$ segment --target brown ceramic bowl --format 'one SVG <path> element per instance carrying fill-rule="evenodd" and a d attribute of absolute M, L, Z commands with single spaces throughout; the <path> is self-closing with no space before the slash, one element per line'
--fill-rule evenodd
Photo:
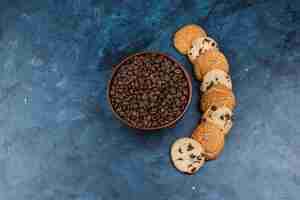
<path fill-rule="evenodd" d="M 108 84 L 107 95 L 108 101 L 112 111 L 116 118 L 118 119 L 129 127 L 134 128 L 140 130 L 158 130 L 163 128 L 174 127 L 177 121 L 181 119 L 188 108 L 190 104 L 192 96 L 192 88 L 191 79 L 188 73 L 182 65 L 174 59 L 167 55 L 162 53 L 156 52 L 141 52 L 143 53 L 139 53 L 131 55 L 127 57 L 123 60 L 116 66 L 115 67 L 113 71 L 112 76 Z M 142 128 L 140 127 L 136 127 L 129 123 L 128 120 L 122 118 L 114 108 L 113 109 L 110 93 L 112 82 L 112 81 L 120 68 L 125 65 L 123 64 L 130 59 L 131 59 L 136 56 L 144 55 L 148 55 L 146 54 L 154 54 L 159 56 L 163 56 L 165 58 L 172 61 L 178 65 L 182 71 L 188 84 L 188 91 L 189 89 L 188 99 L 184 109 L 178 117 L 172 121 L 169 122 L 163 125 L 155 127 L 146 127 Z"/>

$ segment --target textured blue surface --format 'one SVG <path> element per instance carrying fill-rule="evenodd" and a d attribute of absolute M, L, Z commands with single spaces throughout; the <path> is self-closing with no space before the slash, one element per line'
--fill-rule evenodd
<path fill-rule="evenodd" d="M 297 200 L 300 194 L 300 0 L 261 1 L 257 0 L 179 0 L 125 1 L 97 0 L 0 0 L 0 200 L 135 200 L 139 199 L 148 200 L 254 200 Z M 235 92 L 239 103 L 237 108 L 235 125 L 226 143 L 225 150 L 219 160 L 208 163 L 196 176 L 185 176 L 174 170 L 169 161 L 169 146 L 176 138 L 190 135 L 201 115 L 198 111 L 198 83 L 193 79 L 194 90 L 192 104 L 182 121 L 173 129 L 164 130 L 159 134 L 143 136 L 125 127 L 113 117 L 106 100 L 106 86 L 112 71 L 112 65 L 117 64 L 123 56 L 140 51 L 155 50 L 165 52 L 182 62 L 192 75 L 192 68 L 185 57 L 178 54 L 172 46 L 172 34 L 185 23 L 198 23 L 205 27 L 209 34 L 217 40 L 230 61 Z"/>

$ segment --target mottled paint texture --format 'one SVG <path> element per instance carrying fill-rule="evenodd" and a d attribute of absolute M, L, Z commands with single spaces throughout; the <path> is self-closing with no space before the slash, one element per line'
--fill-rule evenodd
<path fill-rule="evenodd" d="M 153 0 L 149 1 L 113 0 L 1 0 L 0 5 L 0 200 L 184 200 L 254 200 L 299 200 L 300 192 L 300 35 L 300 1 L 292 0 Z M 106 87 L 112 71 L 112 67 L 128 54 L 148 50 L 162 51 L 182 62 L 192 76 L 192 67 L 186 58 L 178 54 L 172 46 L 172 34 L 181 26 L 188 23 L 202 24 L 211 37 L 215 38 L 230 61 L 234 88 L 238 101 L 235 124 L 227 140 L 224 152 L 219 160 L 207 163 L 196 176 L 185 176 L 173 169 L 169 160 L 169 147 L 178 137 L 189 136 L 201 116 L 198 110 L 198 82 L 193 78 L 194 91 L 192 103 L 183 120 L 174 128 L 143 136 L 136 131 L 126 128 L 112 116 L 106 98 Z"/>

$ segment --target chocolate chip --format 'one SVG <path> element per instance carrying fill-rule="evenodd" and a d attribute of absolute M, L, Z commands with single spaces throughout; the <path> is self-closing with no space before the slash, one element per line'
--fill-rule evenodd
<path fill-rule="evenodd" d="M 196 155 L 192 154 L 190 154 L 190 158 L 192 159 L 196 158 Z"/>
<path fill-rule="evenodd" d="M 214 84 L 212 80 L 208 86 L 207 87 L 207 91 L 208 89 L 209 91 L 210 87 L 211 89 Z"/>
<path fill-rule="evenodd" d="M 214 104 L 211 108 L 212 111 L 216 111 L 217 109 L 217 108 Z"/>
<path fill-rule="evenodd" d="M 187 149 L 187 151 L 192 151 L 194 149 L 193 145 L 189 143 Z"/>
<path fill-rule="evenodd" d="M 202 122 L 206 122 L 208 120 L 206 118 L 202 118 Z"/>
<path fill-rule="evenodd" d="M 181 148 L 178 149 L 179 153 L 183 154 L 181 153 L 183 153 Z"/>
<path fill-rule="evenodd" d="M 226 114 L 225 115 L 226 120 L 230 120 L 230 118 L 231 118 L 229 114 L 228 113 Z"/>
<path fill-rule="evenodd" d="M 203 47 L 199 49 L 199 52 L 203 53 L 204 52 L 204 48 Z M 204 43 L 203 42 L 203 44 L 204 44 Z"/>
<path fill-rule="evenodd" d="M 200 154 L 197 158 L 197 160 L 202 160 L 203 158 Z"/>
<path fill-rule="evenodd" d="M 197 168 L 193 167 L 191 170 L 192 174 L 193 173 L 195 172 Z"/>
<path fill-rule="evenodd" d="M 183 158 L 179 158 L 176 160 L 183 161 Z"/>
<path fill-rule="evenodd" d="M 224 120 L 224 116 L 222 114 L 220 117 L 221 120 Z"/>

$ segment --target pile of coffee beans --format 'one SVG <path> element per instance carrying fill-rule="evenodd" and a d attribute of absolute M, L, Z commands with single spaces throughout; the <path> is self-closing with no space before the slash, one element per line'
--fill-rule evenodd
<path fill-rule="evenodd" d="M 190 98 L 189 83 L 187 78 L 181 67 L 177 63 L 166 56 L 154 53 L 143 53 L 131 57 L 123 62 L 117 69 L 111 81 L 109 92 L 109 97 L 113 110 L 132 127 L 143 129 L 155 129 L 166 125 L 177 119 L 184 111 Z"/>

